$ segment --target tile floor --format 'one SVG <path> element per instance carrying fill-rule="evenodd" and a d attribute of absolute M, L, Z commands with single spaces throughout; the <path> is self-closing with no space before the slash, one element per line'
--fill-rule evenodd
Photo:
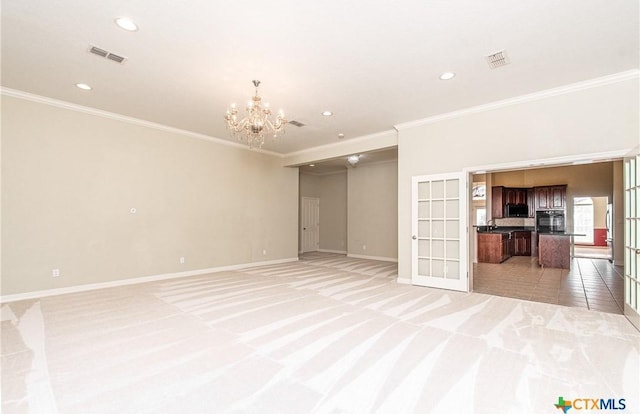
<path fill-rule="evenodd" d="M 570 269 L 540 268 L 535 257 L 515 256 L 500 264 L 479 263 L 474 265 L 474 277 L 473 288 L 474 292 L 574 307 L 579 307 L 611 313 L 623 314 L 623 271 L 621 267 L 612 265 L 607 259 L 573 258 Z"/>

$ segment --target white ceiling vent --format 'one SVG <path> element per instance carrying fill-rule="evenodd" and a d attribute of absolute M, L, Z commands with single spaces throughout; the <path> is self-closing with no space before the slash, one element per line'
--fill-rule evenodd
<path fill-rule="evenodd" d="M 497 52 L 490 55 L 486 56 L 486 59 L 490 69 L 495 69 L 509 64 L 510 62 L 506 53 L 503 49 L 502 51 Z"/>
<path fill-rule="evenodd" d="M 89 51 L 91 53 L 96 55 L 113 61 L 122 64 L 126 59 L 125 57 L 112 53 L 108 51 L 95 46 L 90 46 Z"/>
<path fill-rule="evenodd" d="M 298 121 L 292 120 L 287 123 L 297 127 L 303 127 L 307 125 L 303 123 Z"/>

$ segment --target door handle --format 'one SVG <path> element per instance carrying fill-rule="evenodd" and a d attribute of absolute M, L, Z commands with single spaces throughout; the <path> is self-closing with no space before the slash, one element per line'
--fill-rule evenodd
<path fill-rule="evenodd" d="M 307 228 L 305 227 L 303 227 L 303 230 L 307 230 Z"/>
<path fill-rule="evenodd" d="M 418 239 L 417 238 L 417 236 L 413 235 L 412 238 L 414 240 Z"/>

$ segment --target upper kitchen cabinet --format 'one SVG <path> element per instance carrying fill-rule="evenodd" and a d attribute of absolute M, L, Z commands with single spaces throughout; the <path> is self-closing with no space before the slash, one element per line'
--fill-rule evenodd
<path fill-rule="evenodd" d="M 566 185 L 558 185 L 554 186 L 538 187 L 534 188 L 535 200 L 535 210 L 544 209 L 565 209 L 566 205 Z"/>
<path fill-rule="evenodd" d="M 492 218 L 494 219 L 499 218 L 503 218 L 504 212 L 503 214 L 504 209 L 503 194 L 504 187 L 499 186 L 492 187 L 491 195 L 492 205 L 491 203 L 492 213 Z"/>
<path fill-rule="evenodd" d="M 528 188 L 527 191 L 527 195 L 528 217 L 530 218 L 534 218 L 536 209 L 535 206 L 535 192 L 533 188 Z"/>
<path fill-rule="evenodd" d="M 513 204 L 522 205 L 526 204 L 527 198 L 527 193 L 526 189 L 518 188 L 503 188 L 503 200 L 504 204 Z"/>
<path fill-rule="evenodd" d="M 513 206 L 527 206 L 527 188 L 512 188 L 500 186 L 494 186 L 492 189 L 492 218 L 519 217 L 528 216 L 526 211 L 522 211 L 524 207 L 519 210 L 517 209 L 508 209 L 506 205 Z"/>

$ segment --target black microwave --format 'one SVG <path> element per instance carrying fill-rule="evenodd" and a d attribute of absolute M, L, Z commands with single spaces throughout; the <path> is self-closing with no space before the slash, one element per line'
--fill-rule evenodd
<path fill-rule="evenodd" d="M 504 213 L 505 217 L 529 217 L 528 205 L 524 204 L 506 204 Z"/>

